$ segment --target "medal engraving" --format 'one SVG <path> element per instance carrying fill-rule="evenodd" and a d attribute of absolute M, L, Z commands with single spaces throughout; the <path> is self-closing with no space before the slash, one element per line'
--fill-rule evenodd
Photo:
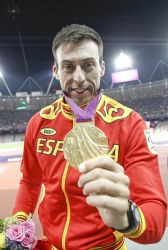
<path fill-rule="evenodd" d="M 76 125 L 66 136 L 64 140 L 63 148 L 64 156 L 65 158 L 72 167 L 76 168 L 83 162 L 92 158 L 102 155 L 107 155 L 109 150 L 108 145 L 108 140 L 103 131 L 102 131 L 98 128 L 91 122 L 83 122 L 81 123 L 76 123 Z"/>

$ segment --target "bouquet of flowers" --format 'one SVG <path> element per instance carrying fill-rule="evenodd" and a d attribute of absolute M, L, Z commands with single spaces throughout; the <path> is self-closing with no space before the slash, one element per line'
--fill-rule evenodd
<path fill-rule="evenodd" d="M 34 248 L 37 242 L 35 234 L 35 226 L 34 222 L 30 219 L 26 220 L 27 221 L 22 221 L 15 219 L 12 217 L 6 217 L 6 218 L 2 220 L 0 218 L 0 250 L 29 250 Z"/>

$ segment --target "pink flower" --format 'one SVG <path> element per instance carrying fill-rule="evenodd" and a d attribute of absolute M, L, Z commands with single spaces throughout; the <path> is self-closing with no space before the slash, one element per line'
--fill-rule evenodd
<path fill-rule="evenodd" d="M 25 236 L 21 242 L 22 246 L 27 248 L 32 249 L 35 247 L 37 241 L 34 235 L 31 231 L 27 231 L 25 234 Z"/>
<path fill-rule="evenodd" d="M 22 225 L 24 227 L 24 231 L 26 232 L 30 232 L 29 231 L 35 234 L 35 225 L 33 221 L 25 221 L 21 223 L 21 227 Z"/>
<path fill-rule="evenodd" d="M 21 242 L 25 236 L 24 228 L 20 225 L 18 224 L 16 225 L 12 225 L 8 230 L 7 228 L 6 235 L 10 240 L 17 241 Z"/>

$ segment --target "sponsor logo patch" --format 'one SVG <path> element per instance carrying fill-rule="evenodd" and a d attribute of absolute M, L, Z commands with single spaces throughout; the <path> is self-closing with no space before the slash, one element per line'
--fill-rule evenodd
<path fill-rule="evenodd" d="M 44 128 L 39 131 L 44 135 L 52 135 L 56 134 L 56 131 L 54 129 L 50 128 Z"/>
<path fill-rule="evenodd" d="M 153 154 L 158 154 L 156 148 L 156 147 L 153 143 L 152 138 L 152 134 L 151 130 L 147 129 L 149 130 L 146 130 L 144 131 L 147 142 L 147 144 L 149 151 Z"/>

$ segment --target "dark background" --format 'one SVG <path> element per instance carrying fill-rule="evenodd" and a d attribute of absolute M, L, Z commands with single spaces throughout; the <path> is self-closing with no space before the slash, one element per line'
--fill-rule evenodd
<path fill-rule="evenodd" d="M 64 26 L 73 23 L 85 24 L 94 28 L 100 33 L 104 42 L 104 57 L 106 64 L 106 74 L 102 82 L 101 88 L 110 88 L 111 84 L 111 72 L 115 70 L 113 62 L 121 50 L 130 55 L 133 59 L 133 67 L 138 68 L 141 82 L 144 83 L 149 81 L 160 80 L 168 77 L 168 0 L 66 0 L 0 0 L 0 66 L 4 77 L 13 94 L 19 89 L 26 91 L 39 90 L 36 84 L 30 81 L 22 88 L 25 79 L 30 76 L 34 79 L 45 92 L 47 89 L 52 76 L 52 69 L 53 59 L 51 51 L 51 46 L 53 38 L 58 31 Z M 55 79 L 51 88 L 52 92 L 60 88 L 59 83 Z M 0 78 L 0 91 L 4 93 L 6 90 Z"/>

